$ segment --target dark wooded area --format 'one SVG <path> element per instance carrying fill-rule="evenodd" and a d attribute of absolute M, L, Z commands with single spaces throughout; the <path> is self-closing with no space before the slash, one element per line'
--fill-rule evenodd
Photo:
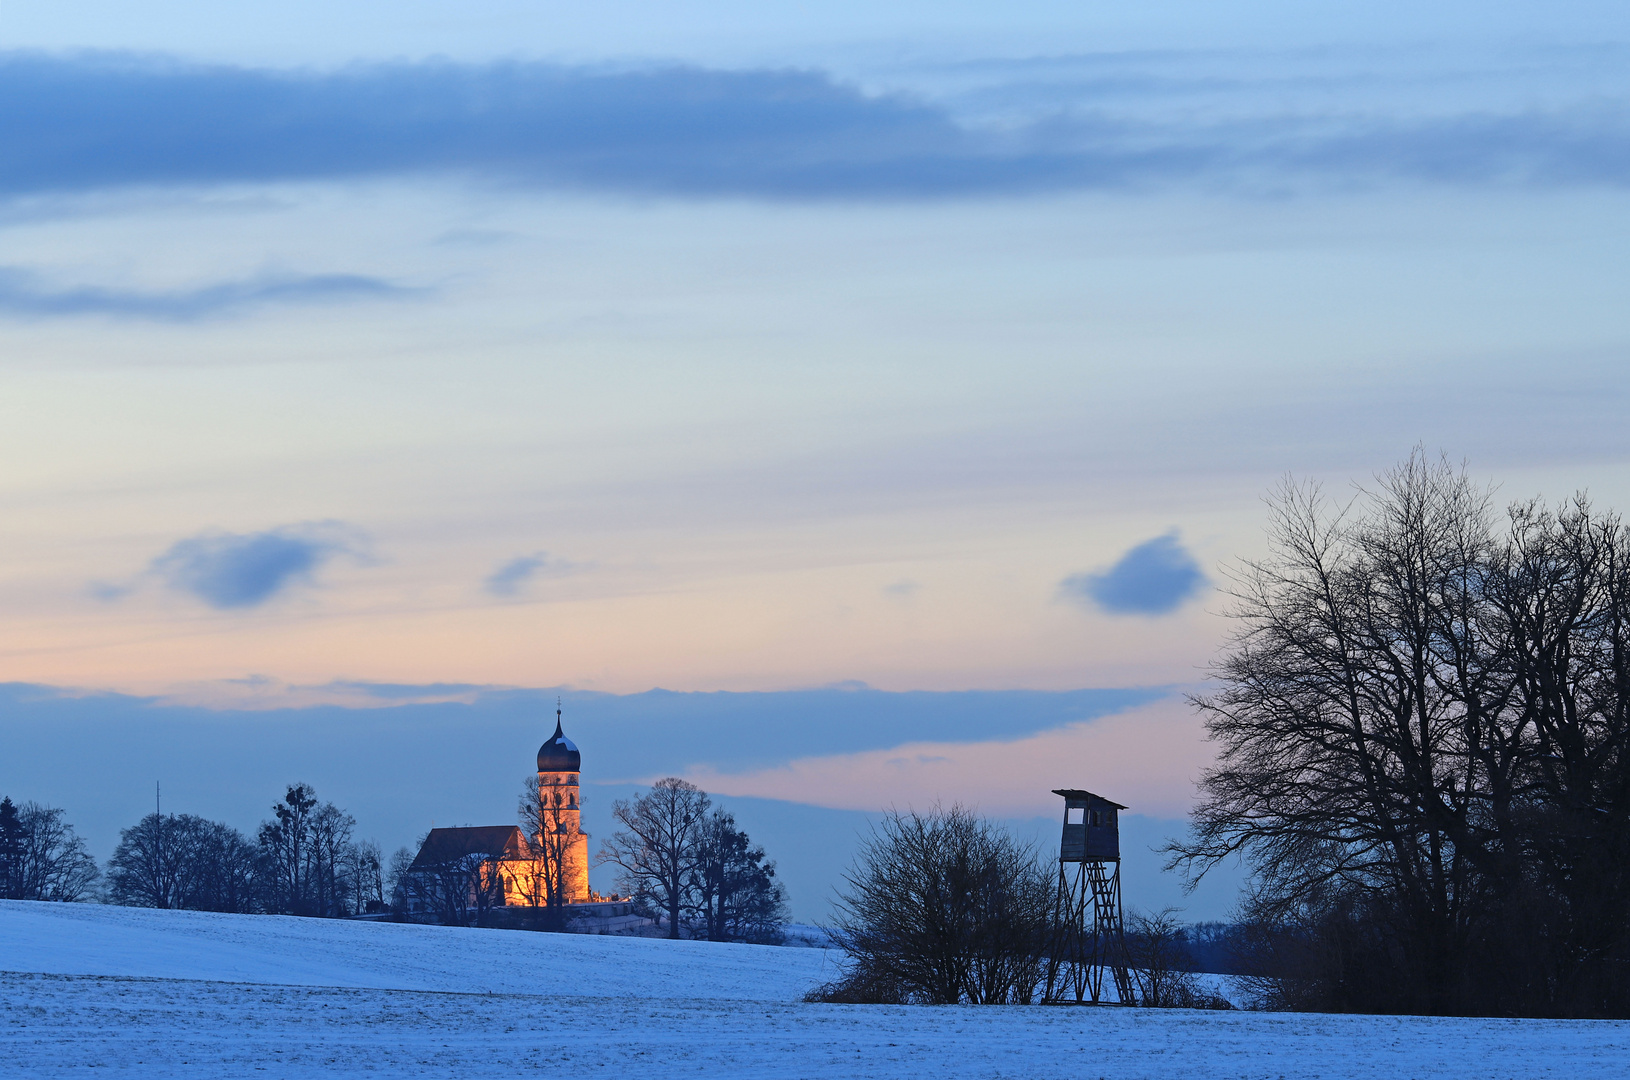
<path fill-rule="evenodd" d="M 1555 508 L 1531 500 L 1494 513 L 1491 495 L 1458 470 L 1417 453 L 1346 507 L 1333 506 L 1316 487 L 1287 483 L 1273 503 L 1270 556 L 1241 568 L 1232 590 L 1238 629 L 1213 674 L 1220 687 L 1196 700 L 1220 749 L 1218 765 L 1206 774 L 1190 841 L 1173 846 L 1174 861 L 1196 873 L 1239 852 L 1255 871 L 1255 889 L 1245 902 L 1247 955 L 1263 1005 L 1352 1011 L 1580 1016 L 1630 1016 L 1630 533 L 1616 514 L 1597 511 L 1583 495 Z"/>

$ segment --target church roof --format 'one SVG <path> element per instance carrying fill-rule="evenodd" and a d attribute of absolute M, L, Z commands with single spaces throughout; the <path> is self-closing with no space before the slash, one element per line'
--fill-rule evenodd
<path fill-rule="evenodd" d="M 563 734 L 559 712 L 557 708 L 557 726 L 553 735 L 539 750 L 537 758 L 537 767 L 539 772 L 581 772 L 581 755 L 575 744 Z"/>
<path fill-rule="evenodd" d="M 422 870 L 452 862 L 470 854 L 480 854 L 499 859 L 521 858 L 523 854 L 523 838 L 519 827 L 511 826 L 436 828 L 431 830 L 409 870 Z"/>

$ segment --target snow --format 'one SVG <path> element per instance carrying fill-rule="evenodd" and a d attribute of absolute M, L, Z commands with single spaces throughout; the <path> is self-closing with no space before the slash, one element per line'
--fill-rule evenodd
<path fill-rule="evenodd" d="M 93 975 L 486 994 L 536 994 L 567 984 L 584 996 L 795 1000 L 810 986 L 834 976 L 836 955 L 820 949 L 794 949 L 583 935 L 558 935 L 389 923 L 152 910 L 96 905 L 0 901 L 0 970 L 69 975 Z"/>
<path fill-rule="evenodd" d="M 1323 1078 L 1621 1077 L 1630 1058 L 1630 1024 L 1027 1007 L 945 1008 L 809 1005 L 798 1000 L 806 988 L 833 975 L 836 958 L 823 949 L 763 947 L 11 902 L 0 902 L 0 1073 L 50 1078 L 91 1068 L 111 1076 L 226 1077 L 261 1071 L 279 1077 L 445 1077 L 474 1070 L 672 1077 L 904 1077 Z"/>

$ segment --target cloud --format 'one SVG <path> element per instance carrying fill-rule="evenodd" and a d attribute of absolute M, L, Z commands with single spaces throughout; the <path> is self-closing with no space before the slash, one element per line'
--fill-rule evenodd
<path fill-rule="evenodd" d="M 684 776 L 713 793 L 791 800 L 825 807 L 874 811 L 960 802 L 986 813 L 1006 815 L 1053 814 L 1058 801 L 1052 788 L 1083 787 L 1132 806 L 1134 812 L 1172 818 L 1188 814 L 1200 772 L 1214 763 L 1215 750 L 1208 741 L 1201 717 L 1180 698 L 1172 697 L 1117 714 L 1017 739 L 968 743 L 915 742 L 886 749 L 802 758 L 774 767 L 736 773 L 708 767 L 688 769 Z"/>
<path fill-rule="evenodd" d="M 1201 590 L 1207 579 L 1189 552 L 1178 541 L 1173 532 L 1144 542 L 1128 550 L 1115 565 L 1103 572 L 1072 575 L 1060 584 L 1065 596 L 1087 601 L 1110 613 L 1160 615 L 1170 613 Z"/>
<path fill-rule="evenodd" d="M 732 773 L 766 769 L 817 755 L 887 750 L 894 757 L 908 744 L 984 743 L 1016 739 L 1120 713 L 1172 696 L 1172 687 L 1037 691 L 881 691 L 854 680 L 814 689 L 762 692 L 677 692 L 658 689 L 635 694 L 619 695 L 563 687 L 531 689 L 441 683 L 413 685 L 342 680 L 318 685 L 292 685 L 273 679 L 255 677 L 190 685 L 170 695 L 171 701 L 226 711 L 393 704 L 407 701 L 474 700 L 441 717 L 453 726 L 468 724 L 489 736 L 501 730 L 523 741 L 536 729 L 553 730 L 556 699 L 564 699 L 566 729 L 581 746 L 596 746 L 594 771 L 598 781 L 621 782 L 698 766 Z M 433 745 L 441 736 L 424 735 Z"/>
<path fill-rule="evenodd" d="M 1081 83 L 1080 97 L 998 122 L 971 124 L 923 97 L 867 93 L 815 71 L 724 71 L 677 67 L 614 71 L 537 63 L 360 65 L 330 73 L 201 65 L 112 55 L 60 57 L 13 53 L 0 58 L 0 141 L 0 194 L 20 195 L 137 186 L 186 186 L 416 174 L 460 174 L 541 187 L 651 194 L 783 198 L 916 198 L 1134 187 L 1166 183 L 1278 190 L 1286 181 L 1381 182 L 1398 178 L 1449 184 L 1625 184 L 1630 178 L 1630 117 L 1623 102 L 1593 93 L 1538 105 L 1512 101 L 1423 115 L 1345 102 L 1288 110 L 1282 94 L 1263 93 L 1237 116 L 1149 107 L 1149 99 L 1126 100 L 1101 80 Z M 1148 80 L 1117 78 L 1114 85 L 1136 89 Z"/>
<path fill-rule="evenodd" d="M 223 610 L 258 607 L 297 583 L 310 583 L 316 570 L 336 554 L 351 549 L 340 530 L 332 524 L 294 526 L 247 534 L 211 533 L 180 540 L 151 562 L 150 570 L 174 589 L 190 593 L 212 607 Z"/>
<path fill-rule="evenodd" d="M 514 558 L 500 566 L 484 579 L 483 587 L 490 595 L 506 598 L 517 596 L 524 590 L 525 586 L 541 575 L 554 576 L 563 576 L 579 569 L 578 565 L 559 559 L 551 559 L 547 552 L 539 552 Z"/>
<path fill-rule="evenodd" d="M 40 284 L 36 275 L 18 268 L 0 268 L 0 313 L 32 317 L 55 317 L 89 315 L 182 322 L 224 314 L 261 305 L 395 298 L 417 294 L 423 290 L 403 288 L 376 278 L 347 274 L 264 276 L 191 289 L 163 291 L 133 291 L 90 286 L 55 289 Z"/>
<path fill-rule="evenodd" d="M 119 583 L 100 581 L 93 581 L 88 585 L 87 590 L 90 596 L 97 600 L 110 603 L 121 600 L 134 591 L 134 585 L 130 583 Z"/>

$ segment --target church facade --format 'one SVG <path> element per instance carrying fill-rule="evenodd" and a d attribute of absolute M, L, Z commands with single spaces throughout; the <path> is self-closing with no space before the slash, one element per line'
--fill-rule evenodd
<path fill-rule="evenodd" d="M 515 825 L 431 829 L 404 877 L 404 905 L 410 915 L 445 918 L 457 913 L 503 907 L 543 907 L 555 902 L 580 905 L 597 899 L 589 888 L 588 836 L 581 829 L 580 750 L 563 732 L 561 711 L 557 708 L 556 730 L 537 752 L 537 787 L 530 787 L 524 801 L 527 829 Z"/>

